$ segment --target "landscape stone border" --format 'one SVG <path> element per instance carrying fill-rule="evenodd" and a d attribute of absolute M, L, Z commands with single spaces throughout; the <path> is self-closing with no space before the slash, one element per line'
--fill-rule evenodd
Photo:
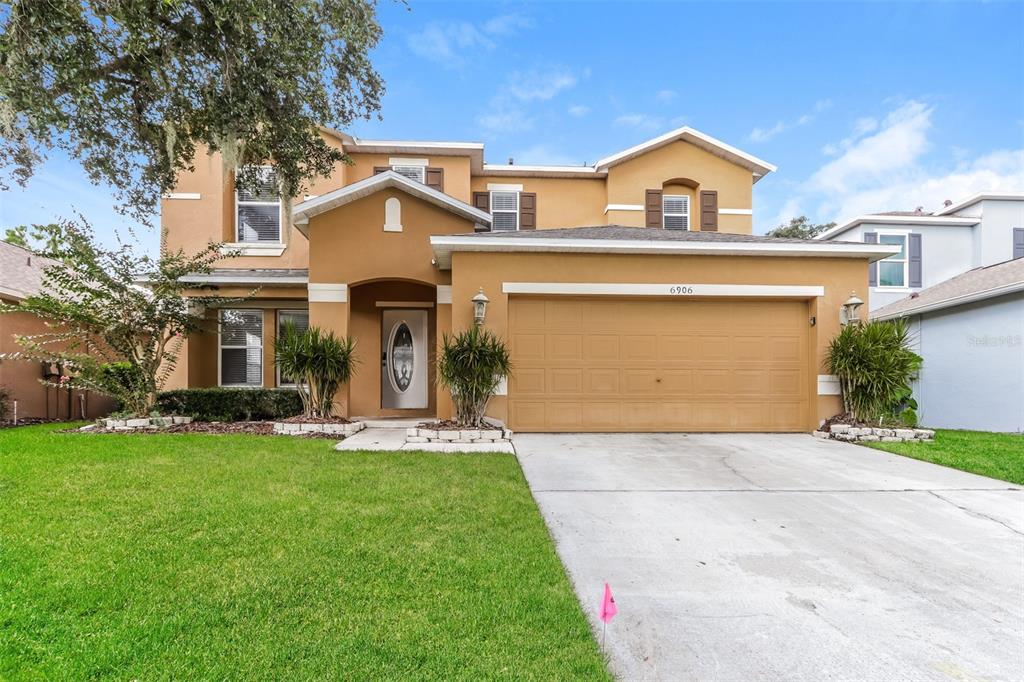
<path fill-rule="evenodd" d="M 365 428 L 365 423 L 361 422 L 341 423 L 314 423 L 292 422 L 273 422 L 273 433 L 287 435 L 302 435 L 308 433 L 323 433 L 341 436 L 345 438 L 352 436 Z"/>
<path fill-rule="evenodd" d="M 814 431 L 814 437 L 839 440 L 849 442 L 933 442 L 935 432 L 929 429 L 857 427 L 847 424 L 830 424 L 830 431 Z"/>
<path fill-rule="evenodd" d="M 440 429 L 425 427 L 407 428 L 406 435 L 406 443 L 477 444 L 502 443 L 510 443 L 513 434 L 511 430 L 503 428 L 477 429 Z"/>
<path fill-rule="evenodd" d="M 193 417 L 169 416 L 164 416 L 160 417 L 154 417 L 127 419 L 116 419 L 108 418 L 98 420 L 97 424 L 109 430 L 127 431 L 156 429 L 169 427 L 173 425 L 188 424 L 192 422 Z"/>

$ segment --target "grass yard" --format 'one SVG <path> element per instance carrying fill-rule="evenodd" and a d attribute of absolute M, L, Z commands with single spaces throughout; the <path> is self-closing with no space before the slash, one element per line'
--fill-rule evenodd
<path fill-rule="evenodd" d="M 463 679 L 609 679 L 605 666 L 514 457 L 502 455 L 335 453 L 332 441 L 253 436 L 66 434 L 51 425 L 0 430 L 0 679 L 224 679 L 228 678 Z"/>
<path fill-rule="evenodd" d="M 869 443 L 870 447 L 1017 484 L 1024 485 L 1024 436 L 1019 435 L 957 430 L 937 430 L 934 443 Z"/>

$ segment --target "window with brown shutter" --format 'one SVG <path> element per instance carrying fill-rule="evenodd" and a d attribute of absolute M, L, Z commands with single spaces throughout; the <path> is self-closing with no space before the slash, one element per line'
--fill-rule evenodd
<path fill-rule="evenodd" d="M 490 213 L 490 192 L 473 192 L 473 206 L 478 209 L 488 213 Z"/>
<path fill-rule="evenodd" d="M 439 167 L 427 167 L 425 173 L 425 184 L 435 190 L 442 192 L 444 191 L 444 169 Z"/>
<path fill-rule="evenodd" d="M 659 228 L 662 227 L 662 190 L 648 189 L 646 192 L 645 204 L 646 222 L 647 227 Z"/>
<path fill-rule="evenodd" d="M 519 230 L 532 230 L 536 229 L 536 193 L 530 193 L 522 192 L 519 195 L 520 221 Z"/>
<path fill-rule="evenodd" d="M 700 191 L 700 229 L 703 231 L 718 231 L 718 208 L 717 191 Z"/>

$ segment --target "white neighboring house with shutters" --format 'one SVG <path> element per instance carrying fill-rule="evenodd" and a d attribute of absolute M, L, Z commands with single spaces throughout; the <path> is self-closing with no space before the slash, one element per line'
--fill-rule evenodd
<path fill-rule="evenodd" d="M 958 202 L 947 202 L 945 207 L 933 213 L 923 211 L 882 213 L 857 216 L 819 235 L 819 240 L 892 244 L 903 247 L 899 253 L 871 265 L 869 279 L 871 311 L 893 303 L 973 269 L 992 265 L 1024 256 L 1024 193 L 1007 193 L 985 192 Z"/>

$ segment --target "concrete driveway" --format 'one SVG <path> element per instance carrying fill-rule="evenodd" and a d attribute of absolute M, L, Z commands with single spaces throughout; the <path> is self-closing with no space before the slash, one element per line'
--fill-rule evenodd
<path fill-rule="evenodd" d="M 615 435 L 521 434 L 514 439 L 519 459 L 579 596 L 601 639 L 596 614 L 605 580 L 610 583 L 620 612 L 606 633 L 613 671 L 622 679 L 707 680 L 1024 680 L 1024 492 L 1010 484 L 864 448 L 800 435 L 672 434 Z"/>

